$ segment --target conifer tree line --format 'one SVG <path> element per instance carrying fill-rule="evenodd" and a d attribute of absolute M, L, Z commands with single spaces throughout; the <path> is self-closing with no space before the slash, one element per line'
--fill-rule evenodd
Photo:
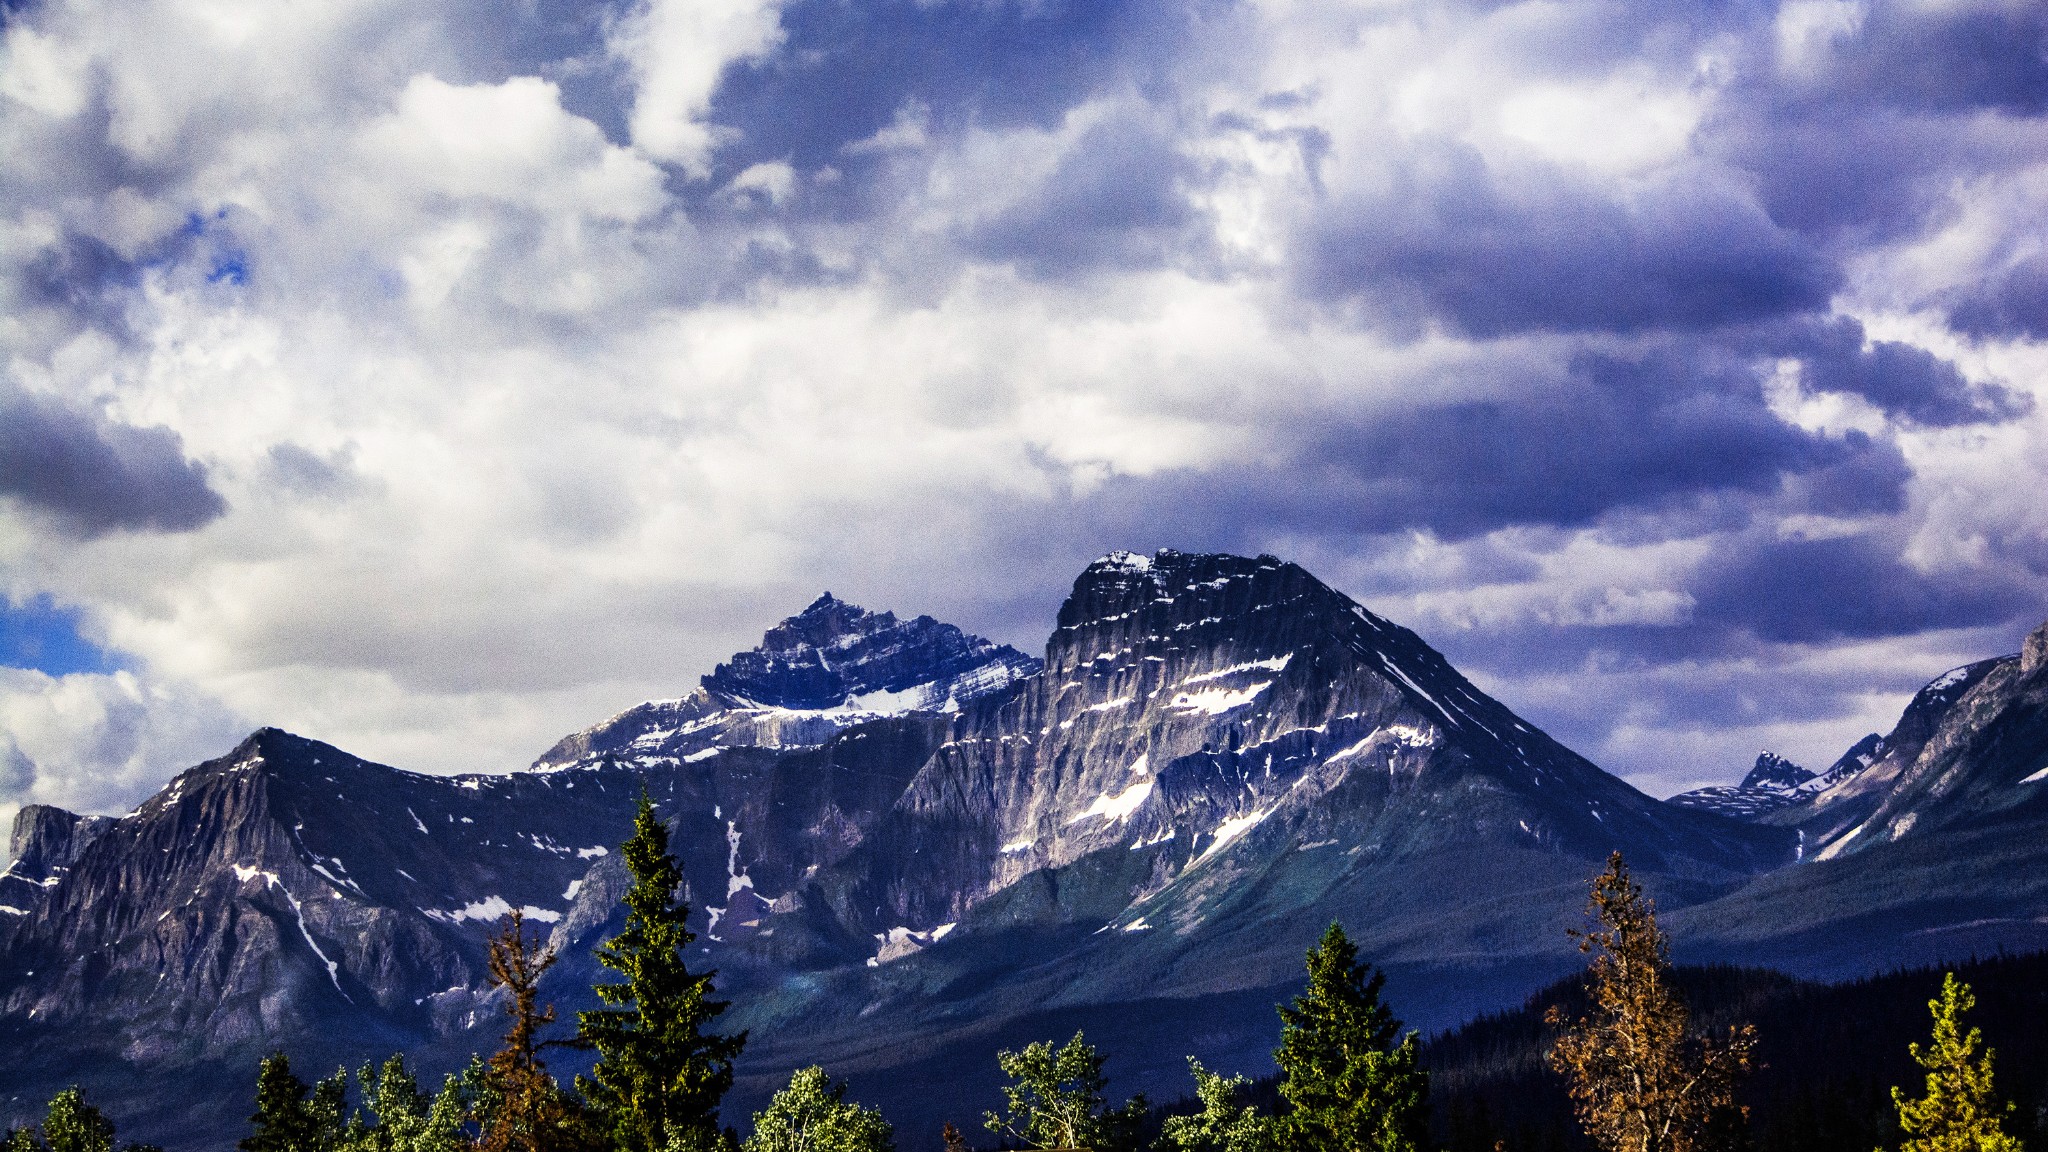
<path fill-rule="evenodd" d="M 743 1141 L 718 1113 L 748 1035 L 710 1030 L 728 1005 L 714 997 L 714 972 L 690 971 L 682 871 L 651 801 L 643 795 L 622 854 L 630 876 L 624 927 L 594 953 L 615 978 L 594 987 L 600 1007 L 579 1012 L 573 1036 L 551 1036 L 555 1009 L 539 1002 L 539 980 L 556 959 L 514 910 L 488 941 L 489 980 L 506 995 L 503 1047 L 426 1091 L 400 1055 L 307 1084 L 279 1051 L 259 1063 L 251 1128 L 239 1152 L 896 1152 L 893 1127 L 819 1067 L 799 1069 L 760 1113 Z M 1261 1110 L 1252 1080 L 1216 1073 L 1189 1057 L 1195 1097 L 1162 1117 L 1142 1095 L 1112 1104 L 1102 1054 L 1078 1032 L 1063 1044 L 1042 1041 L 998 1054 L 1005 1108 L 983 1118 L 996 1148 L 1021 1152 L 1430 1152 L 1429 1083 L 1415 1031 L 1406 1032 L 1382 997 L 1384 978 L 1334 922 L 1306 956 L 1307 987 L 1279 1011 L 1277 1107 Z M 1591 888 L 1588 929 L 1571 931 L 1589 962 L 1583 1015 L 1550 1009 L 1548 1063 L 1561 1075 L 1585 1138 L 1601 1152 L 1747 1152 L 1749 1116 L 1736 1097 L 1756 1045 L 1755 1029 L 1739 1024 L 1716 1036 L 1696 1027 L 1672 983 L 1668 947 L 1649 901 L 1617 852 Z M 1905 1152 L 2024 1152 L 1992 1087 L 1993 1054 L 1962 1018 L 1975 1006 L 1971 988 L 1950 974 L 1930 1007 L 1933 1039 L 1910 1050 L 1925 1075 L 1922 1095 L 1891 1089 Z M 159 1152 L 146 1145 L 117 1143 L 114 1126 L 73 1087 L 53 1098 L 44 1121 L 0 1135 L 0 1152 Z M 548 1071 L 548 1053 L 563 1048 L 596 1053 L 592 1071 L 565 1085 Z M 971 1152 L 964 1134 L 948 1122 L 941 1133 L 946 1152 Z"/>

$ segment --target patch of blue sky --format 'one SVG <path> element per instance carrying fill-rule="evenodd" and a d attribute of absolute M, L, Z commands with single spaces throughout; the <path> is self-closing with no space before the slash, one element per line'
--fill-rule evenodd
<path fill-rule="evenodd" d="M 107 673 L 125 666 L 118 656 L 87 639 L 80 633 L 78 612 L 60 607 L 44 595 L 19 603 L 0 600 L 0 666 L 37 670 L 54 677 L 74 673 Z"/>

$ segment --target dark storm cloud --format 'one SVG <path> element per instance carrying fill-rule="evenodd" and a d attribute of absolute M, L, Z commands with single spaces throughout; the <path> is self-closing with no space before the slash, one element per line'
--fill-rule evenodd
<path fill-rule="evenodd" d="M 1787 425 L 1766 408 L 1753 369 L 1718 360 L 1712 347 L 1684 344 L 1633 358 L 1587 354 L 1577 358 L 1561 390 L 1526 398 L 1480 400 L 1410 410 L 1317 440 L 1312 451 L 1322 466 L 1358 478 L 1365 525 L 1386 529 L 1422 527 L 1453 540 L 1512 525 L 1588 525 L 1612 510 L 1682 502 L 1695 495 L 1726 490 L 1769 495 L 1787 475 L 1844 468 L 1869 486 L 1840 493 L 1857 508 L 1893 508 L 1903 474 L 1867 458 L 1896 458 L 1896 448 L 1856 433 L 1834 438 Z"/>
<path fill-rule="evenodd" d="M 1927 574 L 1903 562 L 1896 546 L 1874 536 L 1860 535 L 1833 539 L 1773 541 L 1721 559 L 1700 576 L 1695 594 L 1701 619 L 1741 627 L 1766 640 L 1804 643 L 1913 634 L 1924 631 L 1995 624 L 2038 609 L 2037 593 L 2006 574 L 1973 568 Z"/>
<path fill-rule="evenodd" d="M 1284 471 L 1319 479 L 1308 484 L 1257 485 L 1284 505 L 1262 508 L 1262 515 L 1304 525 L 1326 522 L 1364 533 L 1423 529 L 1455 541 L 1511 526 L 1583 527 L 1619 511 L 1674 512 L 1719 492 L 1762 498 L 1780 493 L 1788 477 L 1810 478 L 1833 512 L 1896 510 L 1908 476 L 1895 445 L 1854 432 L 1834 437 L 1788 425 L 1767 408 L 1754 369 L 1707 343 L 1679 342 L 1634 356 L 1581 354 L 1558 384 L 1526 395 L 1423 405 L 1317 431 L 1304 440 Z"/>
<path fill-rule="evenodd" d="M 1170 66 L 1174 20 L 1151 6 L 1114 0 L 1098 3 L 1058 0 L 1041 4 L 887 2 L 853 6 L 833 0 L 799 0 L 780 9 L 786 41 L 769 59 L 734 65 L 718 90 L 713 120 L 739 129 L 766 154 L 794 156 L 801 165 L 828 163 L 842 147 L 887 125 L 904 102 L 915 99 L 938 111 L 941 128 L 1052 126 L 1075 104 L 1113 80 L 1156 74 Z"/>
<path fill-rule="evenodd" d="M 203 468 L 185 458 L 180 437 L 167 429 L 134 427 L 101 420 L 43 398 L 0 392 L 0 494 L 55 523 L 62 531 L 86 538 L 117 531 L 185 531 L 203 526 L 226 511 L 225 501 L 208 486 Z"/>
<path fill-rule="evenodd" d="M 1950 206 L 1957 176 L 2009 169 L 2030 161 L 1983 111 L 2009 118 L 2034 118 L 2048 110 L 2048 9 L 2038 5 L 1934 5 L 1875 2 L 1857 30 L 1825 41 L 1805 67 L 1788 75 L 1772 62 L 1772 25 L 1761 20 L 1749 33 L 1752 61 L 1700 134 L 1702 149 L 1746 173 L 1771 219 L 1815 241 L 1843 245 L 1842 251 L 1915 234 Z"/>
<path fill-rule="evenodd" d="M 2031 411 L 2031 398 L 1994 383 L 1976 384 L 1966 379 L 1955 365 L 1918 346 L 1892 341 L 1874 341 L 1865 346 L 1865 332 L 1858 322 L 1846 318 L 1814 327 L 1805 342 L 1806 386 L 1812 391 L 1851 393 L 1860 396 L 1898 420 L 1927 427 L 1945 427 L 2007 420 Z"/>
<path fill-rule="evenodd" d="M 2048 10 L 2037 4 L 1987 4 L 1942 6 L 1883 0 L 1873 4 L 1851 40 L 1833 55 L 1820 83 L 1800 85 L 1807 101 L 1941 113 L 1993 110 L 2015 116 L 2038 116 L 2048 111 Z"/>
<path fill-rule="evenodd" d="M 1639 542 L 1742 532 L 1760 509 L 1847 515 L 1897 512 L 1911 474 L 1895 442 L 1854 431 L 1833 435 L 1791 426 L 1770 411 L 1748 354 L 1682 339 L 1632 357 L 1582 354 L 1554 382 L 1521 395 L 1438 403 L 1326 421 L 1315 427 L 1273 427 L 1274 454 L 1141 476 L 1125 476 L 996 518 L 1010 532 L 1067 541 L 1073 554 L 1156 546 L 1259 552 L 1280 536 L 1350 543 L 1337 550 L 1355 552 L 1373 538 L 1423 531 L 1440 540 L 1469 543 L 1504 528 L 1559 532 L 1591 527 Z"/>
<path fill-rule="evenodd" d="M 1518 176 L 1512 189 L 1469 147 L 1445 145 L 1405 163 L 1385 196 L 1335 205 L 1310 231 L 1298 256 L 1301 289 L 1316 299 L 1347 302 L 1398 321 L 1432 319 L 1479 338 L 1535 331 L 1628 333 L 1660 329 L 1705 329 L 1820 309 L 1840 283 L 1834 262 L 1739 196 L 1711 184 L 1670 183 L 1626 205 L 1609 189 L 1556 172 Z"/>

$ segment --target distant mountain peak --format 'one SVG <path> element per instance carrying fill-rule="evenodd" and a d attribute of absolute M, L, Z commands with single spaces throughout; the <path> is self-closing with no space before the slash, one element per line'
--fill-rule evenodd
<path fill-rule="evenodd" d="M 1795 787 L 1815 777 L 1816 773 L 1770 751 L 1766 750 L 1760 752 L 1752 768 L 1742 781 L 1739 787 L 1786 789 Z"/>
<path fill-rule="evenodd" d="M 1038 664 L 1030 656 L 923 615 L 904 622 L 890 612 L 874 613 L 826 592 L 800 612 L 769 629 L 758 647 L 735 655 L 701 680 L 705 690 L 754 705 L 799 710 L 819 710 L 859 705 L 863 698 L 911 696 L 901 702 L 910 707 L 935 708 L 1031 673 Z"/>

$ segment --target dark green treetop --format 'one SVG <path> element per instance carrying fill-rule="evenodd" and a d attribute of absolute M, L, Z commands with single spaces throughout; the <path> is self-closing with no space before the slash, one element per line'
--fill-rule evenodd
<path fill-rule="evenodd" d="M 281 1052 L 274 1052 L 259 1065 L 256 1110 L 252 1116 L 253 1134 L 237 1143 L 242 1152 L 335 1152 L 345 1135 L 344 1123 L 347 1075 L 343 1070 L 310 1088 L 291 1071 L 287 1057 Z"/>
<path fill-rule="evenodd" d="M 1395 1041 L 1401 1025 L 1380 998 L 1385 976 L 1358 959 L 1357 948 L 1334 922 L 1307 956 L 1308 988 L 1289 1005 L 1281 1006 L 1282 1040 L 1274 1055 L 1282 1073 L 1280 1093 L 1291 1109 L 1281 1118 L 1283 1146 L 1301 1152 L 1409 1152 L 1427 1147 L 1427 1073 L 1421 1068 L 1415 1033 Z"/>
<path fill-rule="evenodd" d="M 599 1052 L 592 1075 L 577 1082 L 620 1152 L 707 1152 L 736 1145 L 736 1137 L 718 1124 L 718 1104 L 732 1082 L 732 1063 L 744 1046 L 745 1033 L 726 1036 L 707 1033 L 704 1028 L 728 1006 L 712 997 L 714 972 L 690 973 L 684 951 L 696 936 L 685 926 L 689 908 L 678 896 L 684 873 L 669 849 L 668 831 L 643 793 L 636 815 L 634 832 L 621 852 L 634 883 L 622 900 L 628 910 L 623 930 L 594 953 L 601 964 L 623 978 L 593 987 L 604 1007 L 579 1013 L 579 1042 Z"/>

